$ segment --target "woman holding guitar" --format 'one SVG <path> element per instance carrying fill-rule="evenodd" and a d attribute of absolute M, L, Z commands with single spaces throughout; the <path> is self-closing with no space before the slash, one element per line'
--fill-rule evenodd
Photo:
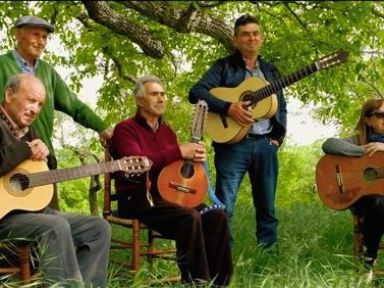
<path fill-rule="evenodd" d="M 384 151 L 384 99 L 371 99 L 363 104 L 360 117 L 356 127 L 357 135 L 347 138 L 342 139 L 332 138 L 327 139 L 323 145 L 324 152 L 328 154 L 332 154 L 359 157 L 366 157 L 367 159 L 381 156 L 375 152 Z M 384 223 L 380 220 L 384 218 L 384 197 L 377 195 L 363 196 L 353 204 L 351 208 L 352 212 L 362 218 L 361 229 L 363 236 L 363 252 L 361 256 L 363 262 L 369 272 L 373 272 L 373 266 L 377 257 L 378 250 L 381 238 L 384 232 Z M 384 193 L 384 191 L 376 191 L 379 193 Z"/>
<path fill-rule="evenodd" d="M 202 207 L 189 208 L 166 200 L 160 196 L 158 182 L 159 175 L 163 168 L 176 161 L 187 159 L 198 162 L 203 162 L 206 158 L 206 151 L 201 142 L 178 144 L 175 133 L 163 120 L 166 107 L 166 95 L 161 81 L 156 77 L 151 76 L 140 78 L 137 82 L 134 92 L 137 108 L 137 114 L 132 118 L 124 120 L 116 125 L 112 139 L 112 154 L 118 157 L 132 155 L 139 155 L 148 157 L 153 163 L 149 176 L 150 188 L 146 177 L 126 178 L 122 172 L 115 176 L 116 189 L 119 195 L 118 204 L 118 212 L 121 217 L 136 218 L 168 238 L 176 240 L 178 266 L 181 272 L 182 282 L 197 284 L 213 281 L 214 285 L 223 286 L 228 285 L 233 271 L 229 239 L 228 219 L 225 212 L 220 209 L 213 209 L 203 214 L 199 211 Z M 194 188 L 188 186 L 186 193 Z M 174 173 L 178 173 L 177 169 Z"/>

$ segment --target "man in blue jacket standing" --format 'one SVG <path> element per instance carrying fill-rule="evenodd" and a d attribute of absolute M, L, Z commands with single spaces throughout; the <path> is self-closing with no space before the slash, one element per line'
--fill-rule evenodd
<path fill-rule="evenodd" d="M 260 57 L 259 51 L 263 43 L 263 36 L 259 22 L 254 16 L 244 15 L 236 19 L 233 39 L 236 50 L 233 54 L 217 60 L 203 76 L 191 89 L 189 95 L 189 101 L 194 104 L 200 99 L 206 100 L 210 111 L 218 114 L 223 118 L 229 117 L 241 126 L 249 128 L 245 137 L 236 143 L 223 143 L 213 142 L 215 154 L 216 182 L 216 193 L 220 200 L 225 204 L 227 212 L 231 220 L 239 187 L 246 172 L 248 172 L 252 188 L 253 203 L 256 211 L 256 235 L 259 246 L 265 249 L 271 248 L 277 241 L 277 227 L 278 221 L 275 215 L 275 196 L 278 172 L 278 163 L 277 152 L 286 134 L 286 103 L 282 91 L 277 92 L 277 112 L 270 118 L 253 119 L 250 109 L 250 101 L 227 102 L 213 95 L 210 90 L 216 87 L 236 87 L 249 77 L 257 77 L 269 82 L 277 79 L 279 74 L 275 66 L 267 63 Z"/>

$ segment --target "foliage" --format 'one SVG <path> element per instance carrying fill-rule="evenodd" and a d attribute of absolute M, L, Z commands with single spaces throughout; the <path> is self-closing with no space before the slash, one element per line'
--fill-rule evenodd
<path fill-rule="evenodd" d="M 305 79 L 287 89 L 287 95 L 301 100 L 305 103 L 318 103 L 318 115 L 325 122 L 331 116 L 348 128 L 355 122 L 356 108 L 366 99 L 383 90 L 381 77 L 384 61 L 382 56 L 383 32 L 380 24 L 383 17 L 383 6 L 382 2 L 366 1 L 217 1 L 142 2 L 138 1 L 126 2 L 109 1 L 101 4 L 119 17 L 119 21 L 126 21 L 144 30 L 125 34 L 115 28 L 123 29 L 123 23 L 110 26 L 115 19 L 105 18 L 103 24 L 90 13 L 92 2 L 66 1 L 50 1 L 32 2 L 0 2 L 0 15 L 3 19 L 0 28 L 8 33 L 3 36 L 2 49 L 11 48 L 10 27 L 16 18 L 29 12 L 46 18 L 56 25 L 56 33 L 65 47 L 67 55 L 59 55 L 53 51 L 44 56 L 52 62 L 76 69 L 69 77 L 73 90 L 78 91 L 82 78 L 102 73 L 104 82 L 98 96 L 98 106 L 111 124 L 134 113 L 133 103 L 128 100 L 135 78 L 145 74 L 157 74 L 168 84 L 170 99 L 178 99 L 169 105 L 172 111 L 171 122 L 185 119 L 185 112 L 191 109 L 186 98 L 189 89 L 202 74 L 213 60 L 228 53 L 229 46 L 217 39 L 230 40 L 230 32 L 235 18 L 242 13 L 254 12 L 263 26 L 266 39 L 262 54 L 266 59 L 275 62 L 284 75 L 291 73 L 324 55 L 339 49 L 347 50 L 350 55 L 348 63 Z M 143 51 L 143 46 L 134 40 L 138 37 L 148 37 L 153 45 L 162 45 L 163 54 L 159 57 Z M 189 12 L 199 19 L 187 18 Z M 203 19 L 208 21 L 201 27 Z"/>
<path fill-rule="evenodd" d="M 277 196 L 277 202 L 280 207 L 291 208 L 296 203 L 310 203 L 315 201 L 315 169 L 317 161 L 320 157 L 321 152 L 320 141 L 311 145 L 305 146 L 289 146 L 291 147 L 283 146 L 279 153 L 279 172 Z"/>
<path fill-rule="evenodd" d="M 73 211 L 86 213 L 89 211 L 88 196 L 87 192 L 89 184 L 88 185 L 89 180 L 87 177 L 82 179 L 74 180 L 62 183 L 58 183 L 59 196 L 60 200 L 60 209 L 64 211 Z M 70 167 L 75 167 L 80 166 L 80 162 L 77 158 L 72 152 L 68 150 L 63 149 L 58 151 L 59 165 L 58 169 Z M 62 167 L 63 164 L 66 167 Z"/>
<path fill-rule="evenodd" d="M 188 91 L 214 60 L 229 53 L 230 47 L 209 32 L 209 28 L 220 34 L 221 39 L 229 39 L 234 20 L 241 14 L 253 11 L 260 20 L 265 34 L 265 42 L 262 52 L 263 57 L 275 63 L 283 75 L 288 75 L 324 55 L 339 49 L 349 51 L 348 63 L 315 74 L 286 89 L 287 98 L 297 98 L 307 104 L 316 104 L 318 118 L 324 122 L 337 121 L 345 132 L 350 132 L 357 118 L 357 112 L 362 102 L 383 90 L 383 83 L 380 77 L 384 70 L 382 21 L 384 6 L 383 2 L 367 1 L 109 1 L 102 2 L 124 19 L 146 30 L 137 30 L 135 37 L 146 36 L 154 43 L 161 43 L 164 53 L 159 57 L 153 57 L 137 43 L 131 33 L 120 33 L 113 28 L 92 19 L 87 6 L 93 1 L 1 1 L 0 6 L 1 53 L 13 48 L 12 24 L 16 18 L 28 14 L 36 14 L 55 24 L 56 32 L 52 37 L 52 41 L 60 40 L 65 50 L 60 51 L 54 47 L 48 50 L 43 57 L 55 65 L 71 69 L 71 73 L 66 79 L 74 92 L 78 92 L 85 77 L 101 75 L 103 83 L 95 99 L 97 103 L 96 112 L 103 116 L 111 126 L 118 121 L 135 113 L 134 103 L 131 94 L 135 79 L 146 74 L 154 74 L 160 76 L 168 86 L 169 112 L 165 118 L 176 129 L 180 140 L 185 141 L 189 139 L 189 123 L 192 109 L 187 100 Z M 355 271 L 357 265 L 352 256 L 351 218 L 348 212 L 331 212 L 320 205 L 313 191 L 315 164 L 320 155 L 320 142 L 312 146 L 304 147 L 286 146 L 280 150 L 280 174 L 277 199 L 280 224 L 280 254 L 278 258 L 266 255 L 256 248 L 254 237 L 254 213 L 249 191 L 249 182 L 243 181 L 236 208 L 234 235 L 235 243 L 234 249 L 235 271 L 232 287 L 366 287 Z M 60 184 L 63 210 L 87 211 L 88 179 Z M 64 120 L 57 118 L 63 132 L 57 131 L 56 138 L 63 136 L 65 140 L 81 139 L 77 148 L 90 150 L 97 155 L 102 155 L 100 146 L 81 129 L 69 132 Z M 73 151 L 57 151 L 61 165 L 68 167 L 80 165 Z M 121 287 L 125 280 L 117 277 L 111 268 L 111 287 Z M 168 17 L 156 17 L 161 9 L 166 9 Z M 184 15 L 178 26 L 171 23 L 177 20 L 176 15 Z M 212 163 L 213 157 L 209 157 L 212 180 L 215 175 Z M 202 15 L 205 17 L 187 19 L 188 15 Z M 204 27 L 195 20 L 207 21 Z M 156 9 L 145 9 L 147 4 Z M 112 16 L 105 21 L 115 21 Z M 160 275 L 164 269 L 159 268 Z"/>

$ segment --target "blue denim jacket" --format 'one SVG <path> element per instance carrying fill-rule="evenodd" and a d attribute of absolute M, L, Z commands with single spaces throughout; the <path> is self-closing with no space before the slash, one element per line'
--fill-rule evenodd
<path fill-rule="evenodd" d="M 205 100 L 207 103 L 210 111 L 221 114 L 226 115 L 231 103 L 222 100 L 209 93 L 209 90 L 216 87 L 235 87 L 242 83 L 245 79 L 245 63 L 239 51 L 236 51 L 235 53 L 226 57 L 218 59 L 192 88 L 189 93 L 189 101 L 194 104 L 200 99 Z M 285 136 L 287 123 L 286 116 L 287 112 L 285 99 L 282 91 L 277 92 L 278 106 L 278 112 L 270 119 L 273 126 L 271 133 L 271 138 L 276 140 L 281 144 Z M 260 68 L 268 81 L 270 82 L 280 78 L 279 73 L 274 65 L 269 64 L 259 57 Z"/>

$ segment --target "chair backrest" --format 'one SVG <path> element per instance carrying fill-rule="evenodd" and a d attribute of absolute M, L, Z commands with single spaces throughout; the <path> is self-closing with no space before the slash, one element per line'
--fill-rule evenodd
<path fill-rule="evenodd" d="M 113 235 L 111 249 L 130 249 L 130 261 L 126 262 L 116 261 L 120 264 L 136 272 L 140 270 L 141 264 L 140 258 L 144 256 L 149 260 L 151 265 L 154 258 L 159 258 L 175 260 L 175 255 L 176 249 L 172 246 L 169 248 L 165 247 L 157 248 L 155 246 L 154 240 L 159 238 L 173 241 L 173 240 L 165 238 L 158 233 L 150 229 L 145 225 L 141 223 L 138 219 L 128 219 L 117 216 L 113 213 L 114 208 L 112 204 L 117 198 L 116 192 L 112 184 L 112 177 L 111 173 L 106 173 L 104 176 L 104 199 L 103 216 L 111 225 L 123 227 L 129 229 L 128 235 Z M 113 160 L 109 149 L 105 149 L 105 162 Z M 168 277 L 163 280 L 170 281 L 178 280 L 180 277 Z M 147 241 L 143 239 L 146 237 L 140 237 L 141 233 L 146 234 Z"/>
<path fill-rule="evenodd" d="M 103 217 L 105 218 L 110 215 L 112 214 L 111 202 L 112 198 L 111 178 L 111 173 L 105 173 L 104 176 L 104 196 L 103 213 Z M 106 148 L 104 158 L 105 162 L 111 161 L 112 159 L 108 148 Z"/>

